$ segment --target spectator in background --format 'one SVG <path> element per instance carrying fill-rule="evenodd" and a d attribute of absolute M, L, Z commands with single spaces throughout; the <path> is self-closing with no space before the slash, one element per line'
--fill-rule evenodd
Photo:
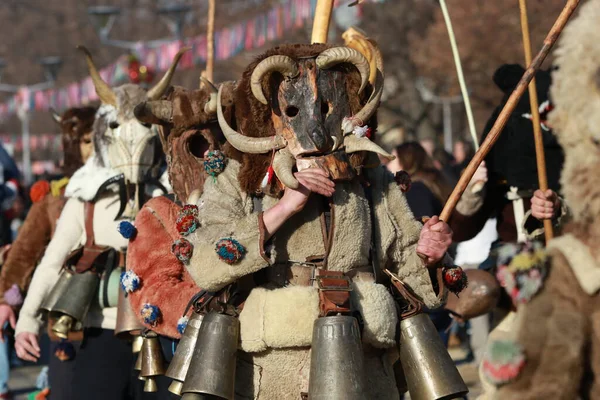
<path fill-rule="evenodd" d="M 453 165 L 454 172 L 457 177 L 460 177 L 461 174 L 473 157 L 475 153 L 475 149 L 471 142 L 463 139 L 461 139 L 454 143 L 453 149 L 454 167 Z"/>
<path fill-rule="evenodd" d="M 437 146 L 434 139 L 432 138 L 427 138 L 420 140 L 420 142 L 419 143 L 426 152 L 429 157 L 433 158 L 434 152 L 436 150 Z"/>

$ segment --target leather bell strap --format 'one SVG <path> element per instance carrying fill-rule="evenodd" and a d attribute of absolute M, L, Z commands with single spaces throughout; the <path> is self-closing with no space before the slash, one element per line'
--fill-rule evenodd
<path fill-rule="evenodd" d="M 319 292 L 319 301 L 320 317 L 339 314 L 351 314 L 350 299 L 350 293 L 352 290 L 350 278 L 340 271 L 334 271 L 318 269 L 315 272 L 315 282 Z"/>
<path fill-rule="evenodd" d="M 420 313 L 423 307 L 423 303 L 412 294 L 396 274 L 393 273 L 387 269 L 384 269 L 384 273 L 385 273 L 390 277 L 393 287 L 397 290 L 400 295 L 405 301 L 407 305 L 404 310 L 401 311 L 401 319 L 404 319 Z"/>

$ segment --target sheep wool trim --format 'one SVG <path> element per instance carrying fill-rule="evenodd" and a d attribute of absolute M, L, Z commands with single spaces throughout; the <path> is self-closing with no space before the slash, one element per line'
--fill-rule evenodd
<path fill-rule="evenodd" d="M 121 221 L 118 226 L 117 229 L 120 234 L 126 239 L 130 239 L 134 238 L 137 232 L 137 230 L 133 224 L 131 222 L 127 221 Z"/>
<path fill-rule="evenodd" d="M 154 326 L 160 321 L 161 317 L 161 312 L 158 306 L 149 303 L 145 303 L 142 307 L 140 314 L 142 317 L 145 324 L 149 325 Z"/>
<path fill-rule="evenodd" d="M 100 162 L 96 153 L 89 158 L 85 164 L 74 173 L 66 187 L 65 192 L 65 197 L 73 197 L 85 201 L 89 201 L 93 200 L 103 184 L 111 178 L 121 175 L 122 173 L 112 168 L 100 166 Z M 107 189 L 111 190 L 116 193 L 118 190 L 118 185 L 110 185 Z"/>
<path fill-rule="evenodd" d="M 177 323 L 177 330 L 180 335 L 182 335 L 184 332 L 187 326 L 189 319 L 187 316 L 184 316 L 180 318 Z"/>
<path fill-rule="evenodd" d="M 214 178 L 224 171 L 226 164 L 226 160 L 224 155 L 220 150 L 215 150 L 208 153 L 206 158 L 203 163 L 206 173 Z"/>
<path fill-rule="evenodd" d="M 482 361 L 483 366 L 483 371 L 488 380 L 497 386 L 508 383 L 518 377 L 525 364 L 525 356 L 522 347 L 517 343 L 511 340 L 497 340 L 491 342 Z"/>
<path fill-rule="evenodd" d="M 499 251 L 497 278 L 515 303 L 522 304 L 529 302 L 540 290 L 547 275 L 546 254 L 541 244 L 537 242 L 529 242 L 522 244 L 511 244 L 503 246 Z"/>
<path fill-rule="evenodd" d="M 122 272 L 121 277 L 121 286 L 126 294 L 131 293 L 139 289 L 141 285 L 141 281 L 139 277 L 136 273 L 130 270 Z"/>
<path fill-rule="evenodd" d="M 246 250 L 239 242 L 232 238 L 223 238 L 218 241 L 215 246 L 215 250 L 220 260 L 225 262 L 230 265 L 234 264 L 238 262 L 243 258 L 246 253 Z"/>

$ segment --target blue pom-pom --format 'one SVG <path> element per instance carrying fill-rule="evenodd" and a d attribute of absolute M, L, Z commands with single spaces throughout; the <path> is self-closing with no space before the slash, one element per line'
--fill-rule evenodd
<path fill-rule="evenodd" d="M 66 340 L 61 340 L 61 342 L 57 345 L 55 349 L 54 354 L 60 361 L 65 361 L 72 360 L 75 356 L 75 348 L 72 343 Z"/>
<path fill-rule="evenodd" d="M 158 321 L 161 317 L 161 313 L 159 307 L 148 303 L 145 303 L 142 307 L 140 313 L 143 319 L 146 324 L 154 326 Z"/>
<path fill-rule="evenodd" d="M 122 289 L 126 293 L 130 293 L 135 291 L 140 288 L 141 283 L 140 279 L 134 271 L 129 270 L 121 273 L 121 278 L 120 280 Z"/>
<path fill-rule="evenodd" d="M 117 229 L 120 234 L 126 239 L 131 239 L 136 235 L 137 231 L 135 227 L 131 222 L 127 221 L 121 221 L 119 224 Z"/>
<path fill-rule="evenodd" d="M 177 325 L 177 331 L 180 333 L 178 334 L 183 334 L 187 326 L 189 320 L 190 319 L 186 316 L 179 318 Z"/>

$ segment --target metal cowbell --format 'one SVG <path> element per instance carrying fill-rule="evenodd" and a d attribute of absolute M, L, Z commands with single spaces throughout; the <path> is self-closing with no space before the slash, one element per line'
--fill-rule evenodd
<path fill-rule="evenodd" d="M 143 337 L 140 335 L 136 335 L 138 336 L 134 336 L 132 342 L 132 353 L 136 354 L 141 352 L 143 343 Z"/>
<path fill-rule="evenodd" d="M 177 347 L 176 351 L 165 375 L 168 377 L 173 379 L 173 381 L 169 387 L 169 391 L 177 395 L 181 395 L 181 391 L 189 368 L 191 359 L 194 352 L 203 318 L 202 314 L 193 311 Z"/>
<path fill-rule="evenodd" d="M 238 318 L 224 314 L 212 312 L 205 315 L 199 330 L 198 337 L 183 386 L 181 391 L 183 395 L 182 399 L 190 399 L 197 398 L 197 395 L 204 395 L 215 396 L 222 399 L 233 400 L 235 389 L 235 377 L 238 343 L 240 332 L 240 324 Z"/>
<path fill-rule="evenodd" d="M 468 389 L 428 315 L 423 312 L 404 319 L 400 322 L 400 359 L 410 394 L 412 400 L 435 400 L 461 398 L 468 393 Z"/>
<path fill-rule="evenodd" d="M 55 305 L 58 300 L 68 288 L 68 285 L 73 274 L 70 270 L 63 269 L 60 274 L 55 284 L 49 293 L 45 298 L 40 308 L 41 314 L 47 314 L 52 311 Z"/>
<path fill-rule="evenodd" d="M 98 274 L 92 271 L 74 274 L 69 280 L 66 289 L 58 299 L 50 312 L 50 317 L 60 320 L 51 329 L 58 337 L 66 339 L 69 331 L 76 326 L 80 326 L 83 321 L 96 294 L 99 282 Z"/>
<path fill-rule="evenodd" d="M 364 365 L 364 357 L 358 323 L 355 317 L 339 315 L 318 318 L 315 322 L 313 329 L 313 335 L 311 349 L 311 360 L 309 384 L 309 399 L 314 400 L 367 400 Z"/>
<path fill-rule="evenodd" d="M 155 377 L 165 373 L 165 361 L 160 342 L 156 333 L 150 331 L 145 334 L 141 354 L 141 365 L 140 378 L 144 378 L 145 382 L 144 387 L 144 392 L 157 392 L 157 387 Z"/>
<path fill-rule="evenodd" d="M 114 331 L 116 336 L 121 338 L 128 337 L 134 337 L 139 336 L 144 327 L 133 310 L 129 301 L 126 297 L 123 289 L 119 287 L 117 310 L 116 326 Z"/>

